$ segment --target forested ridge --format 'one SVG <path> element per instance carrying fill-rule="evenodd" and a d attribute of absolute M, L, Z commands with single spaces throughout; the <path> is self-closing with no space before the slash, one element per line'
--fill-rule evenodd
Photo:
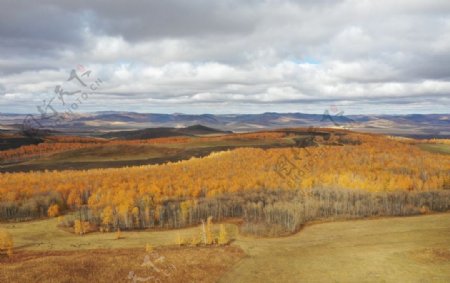
<path fill-rule="evenodd" d="M 80 220 L 91 222 L 106 229 L 121 227 L 126 229 L 160 226 L 181 227 L 213 214 L 216 218 L 229 217 L 244 217 L 251 222 L 273 221 L 287 230 L 295 230 L 304 220 L 328 216 L 326 206 L 335 207 L 334 215 L 351 215 L 353 211 L 360 211 L 353 216 L 392 215 L 418 213 L 422 210 L 446 210 L 450 204 L 450 156 L 425 152 L 411 144 L 375 135 L 353 133 L 344 137 L 336 135 L 326 138 L 317 135 L 310 146 L 266 149 L 246 148 L 214 153 L 207 157 L 160 165 L 78 171 L 14 173 L 0 174 L 0 219 L 7 220 L 27 219 L 47 216 L 51 207 L 53 216 L 68 211 L 78 211 Z M 290 218 L 295 224 L 286 219 L 272 220 L 289 211 L 297 211 Z M 311 207 L 316 207 L 308 218 L 306 210 L 307 199 Z M 249 200 L 248 196 L 262 193 L 256 200 Z M 288 198 L 280 197 L 290 192 L 295 194 Z M 346 204 L 343 199 L 353 199 Z M 389 207 L 379 208 L 384 203 Z M 272 215 L 269 211 L 279 211 Z M 274 191 L 278 197 L 273 197 Z"/>
<path fill-rule="evenodd" d="M 36 144 L 22 146 L 18 148 L 5 150 L 0 151 L 0 163 L 13 162 L 17 162 L 25 160 L 29 158 L 44 156 L 62 152 L 86 148 L 120 145 L 130 146 L 139 145 L 154 145 L 177 144 L 183 144 L 195 142 L 213 142 L 230 140 L 235 139 L 255 140 L 270 139 L 281 139 L 288 135 L 283 132 L 258 132 L 256 133 L 250 133 L 232 134 L 216 136 L 194 137 L 179 136 L 171 137 L 163 137 L 147 139 L 124 140 L 118 139 L 91 138 L 87 137 L 63 136 L 50 136 L 45 138 L 43 142 Z"/>

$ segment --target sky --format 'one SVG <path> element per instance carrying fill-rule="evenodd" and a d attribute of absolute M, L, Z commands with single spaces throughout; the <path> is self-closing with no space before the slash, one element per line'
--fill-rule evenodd
<path fill-rule="evenodd" d="M 279 1 L 235 0 L 220 1 L 200 0 L 128 1 L 84 0 L 75 1 L 57 0 L 0 0 L 0 113 L 39 113 L 42 109 L 60 111 L 70 108 L 74 111 L 87 112 L 107 110 L 164 113 L 212 114 L 282 112 L 323 113 L 325 108 L 336 107 L 347 114 L 450 113 L 450 0 L 361 0 L 333 1 L 329 0 Z"/>

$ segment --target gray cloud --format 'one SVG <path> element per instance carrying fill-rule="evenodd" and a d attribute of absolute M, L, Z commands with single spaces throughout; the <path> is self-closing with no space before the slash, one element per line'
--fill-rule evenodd
<path fill-rule="evenodd" d="M 450 2 L 442 0 L 359 1 L 355 0 L 337 1 L 242 1 L 234 0 L 218 1 L 196 0 L 186 2 L 181 0 L 155 1 L 72 1 L 44 0 L 34 4 L 21 0 L 5 0 L 0 3 L 0 86 L 0 111 L 28 109 L 32 112 L 45 95 L 51 97 L 55 85 L 65 82 L 70 70 L 81 64 L 90 69 L 105 82 L 96 98 L 90 98 L 85 110 L 148 109 L 164 105 L 165 111 L 177 112 L 186 105 L 208 105 L 212 107 L 194 110 L 200 112 L 215 112 L 214 106 L 222 107 L 226 106 L 236 112 L 264 112 L 301 106 L 306 110 L 316 111 L 326 103 L 341 103 L 356 111 L 371 112 L 392 104 L 401 112 L 448 112 L 450 85 Z"/>

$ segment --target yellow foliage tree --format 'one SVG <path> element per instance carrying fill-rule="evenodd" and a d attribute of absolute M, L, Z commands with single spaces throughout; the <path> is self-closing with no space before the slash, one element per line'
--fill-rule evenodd
<path fill-rule="evenodd" d="M 104 208 L 102 214 L 101 213 L 102 219 L 102 224 L 106 226 L 109 226 L 113 221 L 113 208 L 112 210 L 111 206 L 108 206 Z"/>
<path fill-rule="evenodd" d="M 139 216 L 140 212 L 138 207 L 134 207 L 132 210 L 133 220 L 134 218 L 134 223 L 136 226 L 139 225 L 140 220 Z"/>
<path fill-rule="evenodd" d="M 181 217 L 183 222 L 186 222 L 189 216 L 189 210 L 192 205 L 192 201 L 188 200 L 189 201 L 185 201 L 181 202 L 180 206 L 181 212 Z"/>
<path fill-rule="evenodd" d="M 212 231 L 212 216 L 210 216 L 207 218 L 206 231 L 206 243 L 207 245 L 211 245 L 214 244 L 214 235 Z"/>
<path fill-rule="evenodd" d="M 220 230 L 218 240 L 218 244 L 220 245 L 224 245 L 228 244 L 230 240 L 224 224 L 221 224 L 220 226 Z"/>
<path fill-rule="evenodd" d="M 2 255 L 6 255 L 10 258 L 13 254 L 13 239 L 10 233 L 5 230 L 0 230 L 0 256 Z"/>
<path fill-rule="evenodd" d="M 48 208 L 47 215 L 50 217 L 54 217 L 59 216 L 60 212 L 58 204 L 54 204 L 52 205 Z"/>
<path fill-rule="evenodd" d="M 74 233 L 77 234 L 82 235 L 88 232 L 90 227 L 90 223 L 87 221 L 85 221 L 75 220 L 74 225 Z"/>

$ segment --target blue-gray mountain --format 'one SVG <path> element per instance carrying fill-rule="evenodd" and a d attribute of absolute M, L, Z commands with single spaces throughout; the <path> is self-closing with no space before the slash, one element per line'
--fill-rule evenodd
<path fill-rule="evenodd" d="M 56 127 L 51 119 L 45 120 L 40 119 L 38 114 L 33 115 L 44 129 L 55 132 L 68 132 L 80 134 L 90 134 L 94 133 L 103 134 L 113 131 L 121 131 L 140 130 L 150 128 L 181 128 L 196 125 L 201 125 L 224 131 L 231 131 L 238 132 L 290 127 L 306 127 L 310 126 L 323 127 L 342 127 L 360 131 L 426 138 L 437 137 L 450 137 L 450 114 L 422 114 L 400 115 L 346 115 L 342 113 L 311 114 L 297 113 L 275 113 L 271 112 L 259 114 L 238 114 L 220 115 L 204 114 L 200 115 L 180 114 L 163 114 L 105 111 L 106 112 L 83 113 L 77 113 L 63 120 Z M 22 128 L 25 115 L 21 114 L 0 114 L 0 131 L 18 131 Z"/>

